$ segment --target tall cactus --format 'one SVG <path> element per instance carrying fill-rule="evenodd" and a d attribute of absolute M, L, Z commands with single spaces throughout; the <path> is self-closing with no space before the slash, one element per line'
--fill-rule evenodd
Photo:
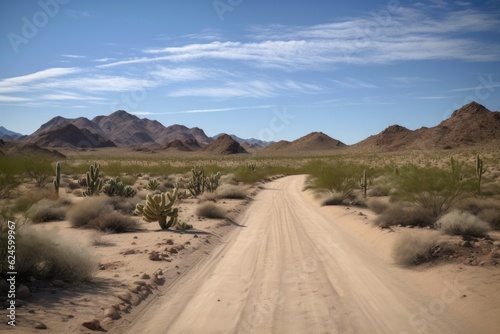
<path fill-rule="evenodd" d="M 367 196 L 367 185 L 366 170 L 364 170 L 362 176 L 360 180 L 360 186 L 363 192 L 363 198 L 366 198 Z"/>
<path fill-rule="evenodd" d="M 178 208 L 173 208 L 174 203 L 177 201 L 177 188 L 172 193 L 150 194 L 147 195 L 146 202 L 145 204 L 137 204 L 134 213 L 141 216 L 145 220 L 149 222 L 157 221 L 162 229 L 167 229 L 176 225 L 178 221 Z"/>
<path fill-rule="evenodd" d="M 60 162 L 57 162 L 56 165 L 56 177 L 54 181 L 54 187 L 55 193 L 58 197 L 59 196 L 60 180 L 61 171 Z"/>
<path fill-rule="evenodd" d="M 481 193 L 481 186 L 482 176 L 485 172 L 484 168 L 483 167 L 483 162 L 478 153 L 476 156 L 476 175 L 478 183 L 478 189 L 477 189 L 479 196 Z"/>
<path fill-rule="evenodd" d="M 208 192 L 213 192 L 217 189 L 219 185 L 219 181 L 221 176 L 220 172 L 218 172 L 216 173 L 206 177 L 204 181 L 205 183 L 205 187 Z"/>
<path fill-rule="evenodd" d="M 205 191 L 205 187 L 204 170 L 202 167 L 198 166 L 191 170 L 191 174 L 192 173 L 190 182 L 187 184 L 187 188 L 191 193 L 194 197 L 196 197 Z"/>
<path fill-rule="evenodd" d="M 90 166 L 90 170 L 86 173 L 86 178 L 87 190 L 82 194 L 86 197 L 97 195 L 101 192 L 103 186 L 103 182 L 101 178 L 99 177 L 100 169 L 100 165 L 98 165 L 95 161 L 94 164 Z"/>

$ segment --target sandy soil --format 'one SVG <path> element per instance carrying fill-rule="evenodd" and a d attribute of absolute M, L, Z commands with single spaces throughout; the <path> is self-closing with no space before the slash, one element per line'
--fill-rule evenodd
<path fill-rule="evenodd" d="M 494 266 L 474 267 L 453 263 L 424 265 L 409 270 L 394 265 L 390 255 L 397 231 L 382 230 L 370 224 L 374 216 L 369 210 L 345 207 L 320 207 L 309 192 L 302 192 L 304 176 L 292 176 L 265 184 L 260 192 L 253 190 L 251 205 L 246 201 L 219 201 L 241 226 L 220 220 L 199 220 L 192 214 L 196 204 L 192 199 L 181 204 L 182 216 L 197 228 L 194 233 L 159 232 L 157 224 L 146 224 L 143 232 L 103 236 L 110 246 L 95 248 L 101 259 L 102 268 L 93 283 L 76 286 L 32 286 L 36 289 L 18 312 L 20 323 L 15 332 L 33 333 L 36 322 L 43 322 L 51 333 L 92 333 L 81 322 L 98 319 L 103 329 L 110 333 L 428 333 L 497 333 L 500 325 L 500 299 L 500 268 Z M 41 228 L 57 228 L 60 235 L 79 238 L 82 243 L 89 243 L 93 235 L 91 231 L 70 229 L 67 222 L 43 224 Z M 152 250 L 170 254 L 162 261 L 150 261 L 147 256 Z M 104 315 L 110 309 L 116 309 L 119 316 L 115 321 Z M 168 250 L 181 245 L 185 248 L 173 254 Z M 121 300 L 129 294 L 130 301 Z M 8 329 L 2 323 L 0 331 Z"/>
<path fill-rule="evenodd" d="M 500 287 L 498 267 L 486 268 L 471 267 L 466 269 L 454 264 L 436 267 L 422 267 L 416 270 L 403 269 L 395 266 L 389 256 L 392 236 L 387 232 L 372 227 L 366 214 L 357 209 L 333 208 L 319 208 L 309 195 L 300 191 L 305 179 L 301 176 L 283 178 L 270 184 L 256 198 L 254 203 L 238 221 L 245 227 L 235 229 L 204 261 L 200 262 L 183 277 L 169 286 L 160 297 L 128 323 L 119 325 L 109 332 L 116 333 L 368 333 L 498 333 L 500 304 L 495 297 Z"/>

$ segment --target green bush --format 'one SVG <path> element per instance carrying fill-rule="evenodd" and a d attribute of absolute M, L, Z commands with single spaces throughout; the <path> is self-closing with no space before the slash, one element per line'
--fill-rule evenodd
<path fill-rule="evenodd" d="M 424 231 L 413 230 L 409 231 L 405 231 L 398 236 L 393 246 L 392 255 L 396 263 L 405 266 L 414 266 L 423 263 L 432 259 L 433 255 L 433 251 L 438 244 L 439 234 L 432 231 Z"/>
<path fill-rule="evenodd" d="M 397 186 L 397 190 L 394 195 L 396 199 L 415 203 L 425 209 L 430 210 L 436 218 L 452 208 L 456 204 L 467 196 L 472 186 L 471 181 L 466 179 L 458 167 L 450 171 L 434 167 L 422 168 L 413 165 L 409 165 L 400 169 L 400 172 L 394 176 L 394 180 Z"/>
<path fill-rule="evenodd" d="M 491 229 L 490 225 L 477 217 L 467 212 L 463 212 L 458 210 L 454 210 L 443 216 L 436 222 L 436 227 L 445 234 L 467 236 L 484 237 Z"/>
<path fill-rule="evenodd" d="M 25 158 L 24 163 L 24 168 L 26 172 L 35 182 L 36 187 L 40 188 L 44 188 L 48 183 L 52 181 L 52 179 L 54 172 L 50 160 L 39 157 L 32 157 L 30 158 Z"/>

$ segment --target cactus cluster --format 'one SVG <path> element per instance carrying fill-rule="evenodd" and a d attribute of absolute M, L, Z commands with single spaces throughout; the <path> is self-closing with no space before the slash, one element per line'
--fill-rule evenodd
<path fill-rule="evenodd" d="M 54 187 L 55 193 L 58 197 L 59 195 L 60 181 L 61 171 L 60 162 L 57 162 L 56 165 L 56 177 L 54 181 Z"/>
<path fill-rule="evenodd" d="M 102 192 L 109 196 L 132 197 L 136 194 L 136 190 L 132 188 L 134 187 L 129 186 L 125 186 L 119 178 L 117 177 L 118 178 L 108 180 L 102 189 Z"/>
<path fill-rule="evenodd" d="M 99 175 L 100 171 L 100 165 L 95 162 L 94 164 L 90 166 L 90 170 L 86 173 L 86 180 L 87 190 L 82 193 L 86 197 L 98 195 L 101 191 L 103 186 L 103 182 Z"/>
<path fill-rule="evenodd" d="M 147 185 L 147 189 L 151 191 L 153 191 L 157 190 L 160 185 L 160 183 L 155 179 L 150 179 Z"/>
<path fill-rule="evenodd" d="M 483 167 L 483 162 L 478 153 L 476 156 L 476 175 L 478 183 L 478 189 L 477 189 L 479 196 L 481 193 L 481 186 L 482 176 L 485 172 L 484 168 Z"/>
<path fill-rule="evenodd" d="M 145 220 L 149 222 L 157 221 L 162 229 L 167 229 L 176 225 L 178 221 L 178 208 L 174 208 L 173 206 L 177 200 L 177 188 L 171 193 L 167 192 L 159 194 L 151 194 L 147 195 L 146 202 L 145 204 L 137 204 L 134 213 L 140 216 Z"/>
<path fill-rule="evenodd" d="M 197 166 L 191 170 L 191 179 L 187 185 L 187 188 L 194 197 L 196 197 L 206 191 L 210 192 L 214 192 L 218 188 L 221 175 L 220 172 L 218 172 L 209 176 L 205 176 L 204 168 Z"/>
<path fill-rule="evenodd" d="M 255 173 L 257 170 L 256 164 L 254 163 L 249 163 L 251 162 L 247 163 L 247 168 L 253 173 Z"/>

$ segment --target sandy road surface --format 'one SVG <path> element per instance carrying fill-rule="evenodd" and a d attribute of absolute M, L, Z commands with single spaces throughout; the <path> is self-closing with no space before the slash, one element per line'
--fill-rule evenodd
<path fill-rule="evenodd" d="M 458 333 L 472 332 L 445 305 L 459 297 L 460 287 L 451 285 L 438 296 L 430 296 L 424 291 L 416 291 L 412 283 L 398 275 L 401 270 L 379 256 L 367 244 L 340 228 L 301 192 L 304 176 L 292 176 L 268 184 L 239 222 L 244 225 L 229 236 L 226 242 L 170 287 L 167 292 L 145 310 L 128 329 L 128 333 Z M 427 308 L 428 318 L 421 308 Z"/>

